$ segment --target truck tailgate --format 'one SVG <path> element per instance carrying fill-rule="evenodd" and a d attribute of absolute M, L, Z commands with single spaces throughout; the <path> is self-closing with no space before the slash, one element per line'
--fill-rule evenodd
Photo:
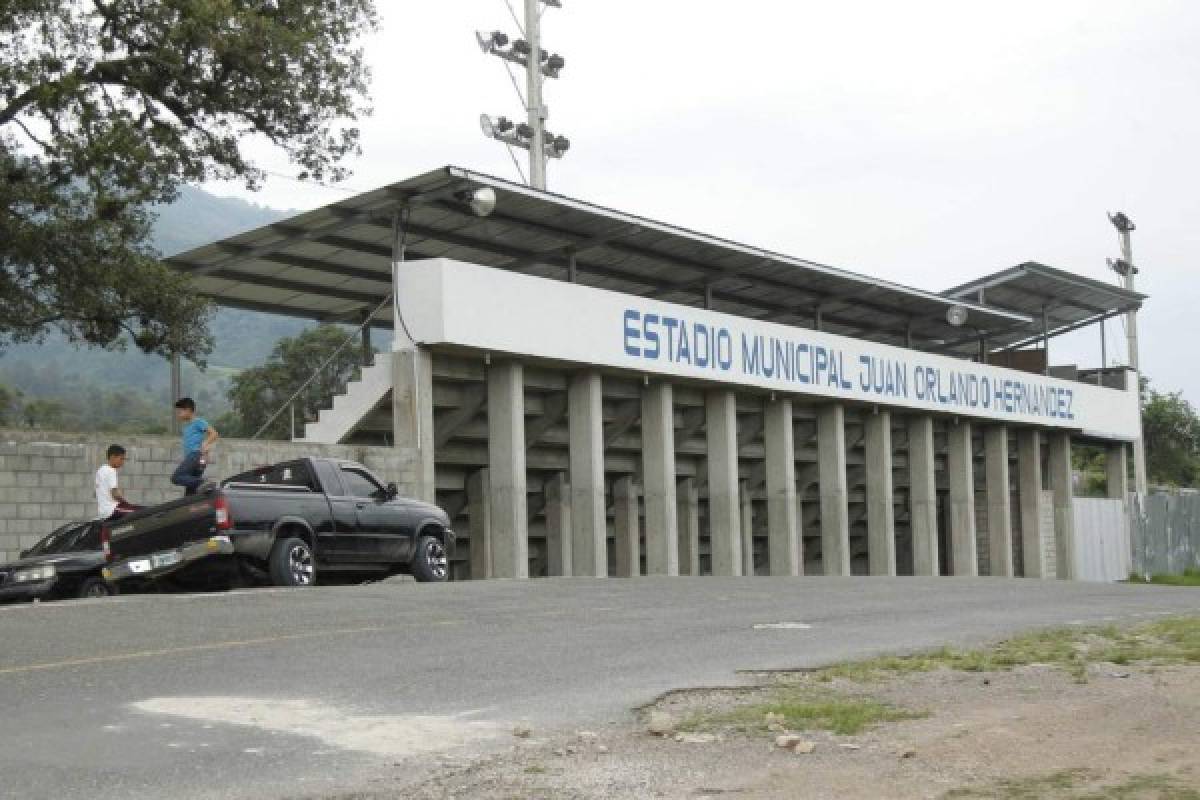
<path fill-rule="evenodd" d="M 109 545 L 110 558 L 114 560 L 177 548 L 207 538 L 216 531 L 215 504 L 216 493 L 189 496 L 146 509 L 116 521 L 110 526 Z"/>

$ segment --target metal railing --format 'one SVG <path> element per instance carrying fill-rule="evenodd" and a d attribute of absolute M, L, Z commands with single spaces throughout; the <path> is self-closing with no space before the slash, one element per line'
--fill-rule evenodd
<path fill-rule="evenodd" d="M 295 410 L 295 404 L 297 400 L 314 381 L 324 373 L 327 369 L 345 349 L 349 345 L 360 338 L 364 329 L 368 327 L 376 315 L 392 302 L 392 292 L 388 294 L 366 317 L 363 322 L 316 369 L 268 419 L 256 432 L 250 439 L 258 439 L 279 417 L 286 410 L 290 409 L 291 417 L 291 439 L 296 439 Z"/>

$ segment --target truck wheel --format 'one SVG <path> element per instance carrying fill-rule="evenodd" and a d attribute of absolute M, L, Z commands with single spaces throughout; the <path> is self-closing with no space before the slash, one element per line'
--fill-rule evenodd
<path fill-rule="evenodd" d="M 102 577 L 93 575 L 85 579 L 80 585 L 77 591 L 77 596 L 81 598 L 99 598 L 108 597 L 116 594 L 116 590 L 114 586 L 105 581 Z"/>
<path fill-rule="evenodd" d="M 315 559 L 310 545 L 302 539 L 295 537 L 278 540 L 272 550 L 269 561 L 270 573 L 273 583 L 278 586 L 296 587 L 301 586 L 310 586 L 316 583 L 316 568 Z"/>
<path fill-rule="evenodd" d="M 445 548 L 441 541 L 432 536 L 421 536 L 418 541 L 411 566 L 411 573 L 418 582 L 445 582 L 448 577 L 448 561 Z"/>

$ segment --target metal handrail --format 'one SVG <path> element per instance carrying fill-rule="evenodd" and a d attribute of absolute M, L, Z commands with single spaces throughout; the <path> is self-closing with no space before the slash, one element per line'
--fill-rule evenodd
<path fill-rule="evenodd" d="M 373 318 L 391 302 L 393 296 L 390 292 L 383 300 L 371 313 L 367 315 L 363 323 L 340 345 L 333 352 L 291 396 L 258 430 L 251 438 L 253 440 L 258 439 L 275 421 L 285 410 L 292 407 L 294 416 L 294 404 L 296 400 L 328 367 L 345 348 L 359 337 L 364 329 L 370 325 Z M 293 423 L 293 439 L 294 435 L 294 421 Z"/>

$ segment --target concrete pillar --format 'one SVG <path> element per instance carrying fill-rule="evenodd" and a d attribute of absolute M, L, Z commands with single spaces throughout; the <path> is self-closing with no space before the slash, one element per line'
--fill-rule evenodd
<path fill-rule="evenodd" d="M 498 578 L 528 578 L 528 525 L 523 367 L 519 361 L 492 362 L 487 371 L 488 389 L 488 430 L 489 466 L 491 485 L 493 575 Z"/>
<path fill-rule="evenodd" d="M 1024 576 L 1028 578 L 1043 578 L 1048 577 L 1045 573 L 1044 545 L 1041 534 L 1042 476 L 1040 432 L 1036 429 L 1022 428 L 1017 432 L 1018 448 L 1018 487 Z"/>
<path fill-rule="evenodd" d="M 865 442 L 868 551 L 869 574 L 883 576 L 896 576 L 894 500 L 892 456 L 891 414 L 886 410 L 865 416 Z"/>
<path fill-rule="evenodd" d="M 773 399 L 766 404 L 764 412 L 764 434 L 767 505 L 769 574 L 794 576 L 802 574 L 802 541 L 799 530 L 795 469 L 793 411 L 791 399 Z"/>
<path fill-rule="evenodd" d="M 1002 425 L 992 425 L 984 429 L 985 461 L 985 472 L 990 575 L 1001 577 L 1013 577 L 1013 526 L 1011 506 L 1009 464 L 1008 429 Z"/>
<path fill-rule="evenodd" d="M 742 562 L 742 574 L 748 576 L 755 575 L 753 551 L 753 538 L 754 512 L 752 495 L 748 482 L 742 481 L 739 485 L 739 491 Z"/>
<path fill-rule="evenodd" d="M 825 575 L 850 575 L 849 521 L 844 408 L 841 404 L 829 404 L 819 408 L 817 418 L 818 448 L 818 468 L 820 499 L 820 516 L 823 571 Z"/>
<path fill-rule="evenodd" d="M 572 576 L 572 532 L 570 490 L 566 474 L 561 472 L 555 474 L 544 483 L 546 534 L 548 576 Z"/>
<path fill-rule="evenodd" d="M 910 524 L 912 541 L 914 576 L 935 576 L 939 574 L 939 549 L 935 462 L 934 428 L 932 416 L 914 416 L 908 420 L 908 446 L 910 481 Z"/>
<path fill-rule="evenodd" d="M 1109 445 L 1106 452 L 1106 463 L 1107 497 L 1128 501 L 1129 486 L 1127 460 L 1128 445 L 1124 443 L 1115 443 Z"/>
<path fill-rule="evenodd" d="M 960 420 L 951 424 L 948 430 L 947 467 L 950 496 L 949 518 L 951 557 L 951 574 L 955 576 L 976 576 L 978 572 L 978 560 L 976 534 L 974 494 L 972 434 L 970 422 Z"/>
<path fill-rule="evenodd" d="M 410 448 L 415 451 L 416 458 L 411 490 L 415 498 L 431 503 L 435 502 L 433 382 L 432 375 L 432 356 L 428 349 L 419 346 L 393 351 L 393 441 L 397 448 Z"/>
<path fill-rule="evenodd" d="M 699 567 L 699 531 L 700 527 L 699 510 L 699 495 L 694 478 L 688 477 L 680 482 L 677 489 L 677 508 L 679 573 L 685 575 L 698 576 L 700 572 Z"/>
<path fill-rule="evenodd" d="M 575 374 L 570 381 L 568 402 L 569 428 L 569 459 L 573 539 L 572 546 L 572 568 L 574 576 L 607 577 L 607 535 L 602 397 L 602 380 L 599 372 L 588 371 Z"/>
<path fill-rule="evenodd" d="M 613 485 L 615 542 L 615 573 L 617 577 L 634 577 L 640 574 L 639 523 L 639 502 L 637 489 L 630 476 L 624 476 L 615 481 Z"/>
<path fill-rule="evenodd" d="M 1057 561 L 1057 578 L 1067 580 L 1075 579 L 1074 541 L 1073 489 L 1070 433 L 1054 432 L 1049 437 L 1048 467 L 1050 488 L 1053 493 L 1054 515 Z"/>
<path fill-rule="evenodd" d="M 709 390 L 706 396 L 706 430 L 708 461 L 710 547 L 713 576 L 736 576 L 742 574 L 742 555 L 738 481 L 738 459 L 736 397 L 735 391 L 724 389 Z"/>
<path fill-rule="evenodd" d="M 470 474 L 466 480 L 466 487 L 469 527 L 469 553 L 470 575 L 472 579 L 484 579 L 493 577 L 492 570 L 492 547 L 490 485 L 488 469 L 480 469 Z"/>
<path fill-rule="evenodd" d="M 673 389 L 669 382 L 655 381 L 643 389 L 642 405 L 643 492 L 645 507 L 645 521 L 646 573 L 650 575 L 679 575 L 679 565 L 675 459 Z"/>

